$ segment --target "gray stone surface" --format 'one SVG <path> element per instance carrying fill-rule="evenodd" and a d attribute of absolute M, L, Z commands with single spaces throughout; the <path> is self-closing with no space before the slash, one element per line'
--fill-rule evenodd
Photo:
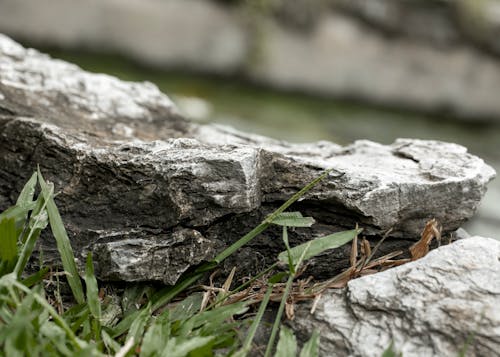
<path fill-rule="evenodd" d="M 458 356 L 460 351 L 467 345 L 466 356 L 496 356 L 500 348 L 500 242 L 490 238 L 470 237 L 434 250 L 422 259 L 376 274 L 352 280 L 345 289 L 324 293 L 314 313 L 310 314 L 310 304 L 299 305 L 296 311 L 296 319 L 289 323 L 304 340 L 314 328 L 321 331 L 321 355 L 326 356 L 381 356 L 383 351 L 393 342 L 395 350 L 402 352 L 403 356 Z"/>
<path fill-rule="evenodd" d="M 87 48 L 121 53 L 146 64 L 167 68 L 178 68 L 222 74 L 238 73 L 272 86 L 350 98 L 381 104 L 434 112 L 447 111 L 470 119 L 500 119 L 500 103 L 497 99 L 500 80 L 500 25 L 499 6 L 497 0 L 422 1 L 375 0 L 371 1 L 321 0 L 270 1 L 264 7 L 242 1 L 235 7 L 211 0 L 86 0 L 2 0 L 0 4 L 0 31 L 33 43 L 72 48 Z"/>
<path fill-rule="evenodd" d="M 101 279 L 111 281 L 127 281 L 131 282 L 144 280 L 144 270 L 148 271 L 147 275 L 149 280 L 161 281 L 166 284 L 174 285 L 179 276 L 192 266 L 200 263 L 214 255 L 214 242 L 203 237 L 198 231 L 191 229 L 179 229 L 170 234 L 165 234 L 144 235 L 143 231 L 132 229 L 124 232 L 113 231 L 109 233 L 100 231 L 95 238 L 96 243 L 92 247 L 94 258 L 96 262 L 96 272 Z M 119 240 L 108 239 L 119 236 Z M 144 238 L 139 237 L 143 234 Z M 110 242 L 105 243 L 106 239 Z"/>
<path fill-rule="evenodd" d="M 54 60 L 33 50 L 27 50 L 0 34 L 0 209 L 12 204 L 24 181 L 38 165 L 60 192 L 56 199 L 78 256 L 95 247 L 110 270 L 101 269 L 100 278 L 134 280 L 161 280 L 171 283 L 191 264 L 207 259 L 255 226 L 269 213 L 327 168 L 334 168 L 334 172 L 294 207 L 315 217 L 318 223 L 312 230 L 298 230 L 291 235 L 292 244 L 359 224 L 365 228 L 365 234 L 376 237 L 392 228 L 392 237 L 400 238 L 400 244 L 418 237 L 428 219 L 435 218 L 441 222 L 445 233 L 454 231 L 473 214 L 495 172 L 479 158 L 469 154 L 464 147 L 443 142 L 401 139 L 388 146 L 362 140 L 344 148 L 332 143 L 293 144 L 238 132 L 226 127 L 196 124 L 181 117 L 167 97 L 151 84 L 122 82 L 112 77 L 84 72 L 74 65 Z M 241 261 L 263 264 L 282 249 L 278 231 L 271 230 L 236 257 L 235 264 L 242 265 Z M 320 270 L 325 271 L 343 268 L 325 257 Z M 50 259 L 53 246 L 50 240 L 44 240 L 46 255 Z M 197 259 L 187 262 L 185 255 L 198 255 Z M 186 253 L 170 255 L 170 249 Z M 128 253 L 135 258 L 126 265 Z"/>

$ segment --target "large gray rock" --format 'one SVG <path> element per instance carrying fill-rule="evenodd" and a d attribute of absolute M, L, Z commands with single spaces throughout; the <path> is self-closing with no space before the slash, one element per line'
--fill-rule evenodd
<path fill-rule="evenodd" d="M 222 74 L 239 73 L 266 84 L 344 98 L 350 98 L 382 104 L 435 112 L 447 111 L 472 119 L 500 119 L 500 103 L 497 99 L 500 80 L 499 6 L 497 0 L 482 0 L 479 5 L 475 0 L 449 1 L 417 1 L 375 0 L 369 1 L 319 0 L 269 1 L 263 7 L 243 1 L 233 6 L 210 0 L 122 0 L 36 0 L 2 0 L 0 4 L 0 31 L 30 42 L 68 48 L 87 48 L 121 53 L 147 64 L 167 68 L 179 68 Z"/>
<path fill-rule="evenodd" d="M 329 142 L 296 145 L 242 133 L 224 127 L 198 125 L 179 116 L 169 99 L 149 83 L 127 83 L 108 76 L 88 73 L 71 64 L 53 60 L 33 50 L 25 49 L 5 36 L 0 37 L 0 208 L 5 208 L 13 202 L 24 181 L 38 165 L 60 192 L 57 201 L 78 256 L 83 256 L 89 249 L 96 251 L 99 277 L 107 279 L 175 281 L 181 273 L 194 264 L 207 259 L 252 228 L 291 195 L 328 168 L 336 170 L 295 207 L 315 217 L 319 223 L 312 230 L 298 230 L 292 234 L 292 243 L 360 224 L 368 235 L 377 236 L 392 228 L 392 238 L 416 239 L 428 219 L 435 218 L 441 222 L 445 232 L 452 232 L 472 215 L 495 172 L 479 158 L 469 154 L 464 147 L 444 142 L 401 139 L 388 146 L 362 140 L 344 148 Z M 269 239 L 280 233 L 271 230 L 239 255 L 236 261 L 263 263 L 273 259 L 282 248 L 279 238 Z M 342 267 L 326 259 L 319 270 L 331 271 Z M 50 240 L 45 240 L 45 256 L 50 258 L 54 247 Z"/>
<path fill-rule="evenodd" d="M 315 328 L 321 331 L 321 355 L 326 356 L 381 356 L 383 351 L 393 342 L 394 350 L 402 352 L 402 356 L 458 356 L 459 352 L 466 349 L 466 356 L 496 356 L 500 348 L 500 242 L 489 238 L 473 237 L 464 239 L 432 251 L 424 258 L 384 272 L 356 279 L 348 283 L 347 288 L 328 292 L 323 295 L 314 313 L 310 313 L 310 304 L 300 305 L 296 310 L 295 320 L 289 324 L 305 339 Z"/>

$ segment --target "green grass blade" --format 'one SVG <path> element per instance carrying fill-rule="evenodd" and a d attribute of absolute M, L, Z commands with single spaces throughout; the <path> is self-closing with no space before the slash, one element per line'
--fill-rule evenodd
<path fill-rule="evenodd" d="M 107 350 L 108 350 L 110 356 L 111 355 L 116 354 L 120 349 L 121 348 L 120 344 L 110 337 L 110 335 L 104 330 L 102 330 L 102 339 Z"/>
<path fill-rule="evenodd" d="M 276 217 L 282 213 L 291 205 L 299 199 L 321 181 L 328 176 L 334 169 L 328 169 L 320 176 L 312 181 L 296 193 L 281 206 L 277 210 L 267 217 L 264 222 L 271 223 Z"/>
<path fill-rule="evenodd" d="M 275 357 L 285 357 L 296 356 L 297 352 L 297 342 L 295 337 L 292 331 L 286 327 L 282 326 L 280 330 L 279 339 L 276 349 Z"/>
<path fill-rule="evenodd" d="M 382 353 L 381 357 L 401 357 L 403 353 L 399 353 L 395 351 L 394 347 L 394 343 L 392 340 L 391 342 L 387 349 Z M 462 357 L 461 355 L 460 357 Z"/>
<path fill-rule="evenodd" d="M 320 335 L 318 330 L 314 330 L 314 331 L 310 339 L 304 344 L 300 353 L 299 357 L 318 357 L 319 353 L 319 345 Z"/>
<path fill-rule="evenodd" d="M 286 251 L 281 252 L 278 256 L 279 260 L 284 263 L 288 263 L 289 255 L 290 254 L 294 265 L 296 265 L 305 248 L 310 244 L 304 257 L 304 261 L 319 254 L 327 250 L 339 247 L 351 241 L 358 234 L 363 230 L 361 229 L 357 229 L 335 233 L 319 238 L 317 238 L 303 244 L 294 247 Z"/>
<path fill-rule="evenodd" d="M 140 342 L 144 333 L 147 324 L 151 316 L 152 310 L 151 312 L 150 304 L 148 304 L 145 309 L 141 310 L 136 319 L 132 323 L 130 327 L 129 331 L 125 340 L 133 339 L 134 343 L 136 344 Z"/>
<path fill-rule="evenodd" d="M 18 281 L 16 275 L 12 273 L 1 278 L 0 279 L 0 286 L 10 287 L 14 286 L 28 295 L 32 296 L 52 318 L 56 324 L 60 326 L 65 332 L 67 336 L 73 345 L 77 349 L 81 349 L 84 345 L 83 341 L 79 340 L 65 321 L 47 301 L 45 298 L 29 289 Z"/>
<path fill-rule="evenodd" d="M 290 274 L 286 284 L 285 290 L 282 297 L 273 326 L 271 333 L 265 353 L 265 357 L 269 357 L 273 347 L 275 338 L 279 327 L 286 302 L 293 284 L 294 275 Z M 294 266 L 294 270 L 298 270 L 304 259 L 312 242 L 307 242 L 305 247 L 302 251 L 302 254 L 299 258 L 297 262 Z"/>
<path fill-rule="evenodd" d="M 25 218 L 25 216 L 29 210 L 18 206 L 12 206 L 7 209 L 0 214 L 0 220 L 12 218 L 16 218 L 16 223 L 24 222 Z M 34 204 L 33 202 L 31 207 L 30 205 L 30 209 L 34 208 Z"/>
<path fill-rule="evenodd" d="M 86 270 L 84 279 L 86 284 L 87 302 L 89 306 L 90 311 L 92 315 L 95 319 L 100 320 L 101 316 L 101 305 L 98 294 L 98 287 L 96 278 L 94 274 L 94 270 L 92 258 L 92 254 L 90 251 L 87 256 L 86 265 Z"/>
<path fill-rule="evenodd" d="M 16 221 L 13 217 L 9 219 L 3 219 L 0 223 L 0 260 L 5 262 L 12 263 L 14 262 L 17 256 L 17 242 L 18 238 L 16 226 Z M 5 273 L 11 273 L 10 272 Z"/>
<path fill-rule="evenodd" d="M 258 328 L 268 305 L 273 288 L 273 284 L 268 284 L 267 290 L 265 295 L 263 299 L 260 304 L 259 309 L 252 323 L 252 324 L 247 333 L 247 335 L 242 347 L 234 356 L 242 357 L 246 356 L 251 350 L 251 345 L 255 336 L 257 329 Z"/>
<path fill-rule="evenodd" d="M 31 177 L 25 185 L 18 197 L 17 201 L 16 202 L 16 206 L 20 207 L 24 209 L 29 210 L 32 205 L 33 200 L 36 186 L 37 182 L 37 172 L 34 172 Z"/>
<path fill-rule="evenodd" d="M 311 217 L 303 217 L 300 212 L 283 212 L 278 215 L 273 219 L 272 223 L 276 225 L 291 227 L 311 227 L 316 221 Z"/>
<path fill-rule="evenodd" d="M 323 179 L 328 176 L 332 169 L 326 171 L 320 176 L 312 181 L 299 191 L 296 193 L 281 206 L 264 220 L 261 224 L 248 233 L 243 237 L 215 257 L 214 261 L 218 264 L 231 255 L 240 248 L 245 245 L 250 241 L 269 227 L 278 216 L 282 213 L 291 205 L 299 199 L 310 190 Z"/>
<path fill-rule="evenodd" d="M 150 326 L 144 335 L 143 341 L 141 347 L 140 357 L 150 357 L 157 356 L 160 352 L 164 350 L 167 343 L 170 337 L 170 323 L 168 311 L 155 318 L 154 322 Z"/>
<path fill-rule="evenodd" d="M 212 310 L 204 311 L 200 313 L 193 316 L 190 320 L 193 328 L 198 328 L 210 324 L 214 326 L 218 329 L 223 322 L 223 321 L 231 318 L 235 315 L 240 315 L 244 313 L 248 310 L 248 302 L 244 301 L 218 307 Z M 217 331 L 213 331 L 214 333 Z"/>
<path fill-rule="evenodd" d="M 101 303 L 99 297 L 98 286 L 96 278 L 94 274 L 94 270 L 92 258 L 92 252 L 89 252 L 87 256 L 86 263 L 85 277 L 84 277 L 86 288 L 87 301 L 89 308 L 91 314 L 93 318 L 91 324 L 92 322 L 92 329 L 94 333 L 94 338 L 96 342 L 99 342 L 101 338 Z"/>
<path fill-rule="evenodd" d="M 236 242 L 215 257 L 214 260 L 215 263 L 219 264 L 228 257 L 233 254 L 243 246 L 247 244 L 247 243 L 267 229 L 271 223 L 266 222 L 260 224 Z"/>
<path fill-rule="evenodd" d="M 292 286 L 294 277 L 290 275 L 287 281 L 285 289 L 282 300 L 281 300 L 275 320 L 264 356 L 269 357 L 271 353 L 274 343 L 278 329 L 283 313 L 286 302 L 287 299 Z"/>
<path fill-rule="evenodd" d="M 87 304 L 84 305 L 76 305 L 78 306 L 82 306 L 85 308 L 84 309 L 81 313 L 81 314 L 74 316 L 70 316 L 73 318 L 70 320 L 71 325 L 71 329 L 75 332 L 81 330 L 85 327 L 85 324 L 88 324 L 88 320 L 90 319 L 90 315 L 91 315 Z M 67 314 L 62 314 L 65 315 Z"/>
<path fill-rule="evenodd" d="M 154 291 L 153 287 L 145 284 L 132 284 L 126 287 L 122 295 L 120 303 L 122 311 L 126 315 L 138 309 L 137 306 L 141 306 L 142 304 L 141 302 L 145 300 L 148 301 L 151 299 L 151 296 Z"/>
<path fill-rule="evenodd" d="M 283 225 L 283 229 L 282 238 L 285 245 L 288 258 L 288 265 L 290 273 L 293 275 L 295 274 L 295 268 L 294 263 L 292 258 L 291 249 L 289 244 L 287 227 Z"/>
<path fill-rule="evenodd" d="M 170 339 L 161 356 L 170 357 L 183 357 L 187 356 L 191 352 L 204 346 L 212 342 L 215 336 L 208 336 L 204 337 L 196 336 L 198 337 L 186 338 L 188 339 L 174 338 Z"/>
<path fill-rule="evenodd" d="M 63 356 L 67 356 L 69 357 L 74 355 L 74 352 L 69 349 L 66 345 L 65 340 L 66 339 L 65 332 L 59 326 L 54 323 L 50 321 L 46 321 L 40 328 L 39 332 L 41 337 L 43 336 L 43 339 L 49 340 L 51 345 L 59 352 L 58 355 Z"/>
<path fill-rule="evenodd" d="M 50 270 L 50 268 L 48 267 L 43 267 L 43 268 L 29 276 L 22 280 L 23 285 L 27 286 L 28 288 L 40 283 Z"/>
<path fill-rule="evenodd" d="M 29 229 L 26 237 L 22 238 L 23 243 L 20 255 L 15 265 L 14 271 L 18 277 L 20 277 L 25 268 L 28 261 L 34 249 L 36 242 L 39 237 L 41 232 L 48 225 L 48 216 L 45 209 L 46 205 L 46 201 L 44 200 L 42 195 L 40 195 L 37 200 L 34 208 L 32 212 L 28 226 Z M 51 196 L 53 193 L 51 190 L 50 192 Z"/>
<path fill-rule="evenodd" d="M 52 232 L 56 240 L 57 247 L 61 257 L 63 267 L 67 274 L 67 279 L 73 294 L 77 303 L 82 303 L 85 301 L 82 284 L 78 273 L 72 248 L 66 231 L 63 224 L 61 217 L 55 204 L 51 189 L 44 179 L 39 169 L 38 171 L 38 177 L 44 199 L 47 205 L 46 207 Z"/>
<path fill-rule="evenodd" d="M 219 301 L 214 302 L 207 307 L 208 310 L 223 302 L 229 297 L 234 294 L 242 290 L 251 285 L 262 277 L 266 275 L 277 267 L 279 263 L 274 263 L 274 264 L 259 272 L 258 274 L 254 275 L 248 280 L 231 291 L 228 292 L 224 295 L 222 295 Z M 282 279 L 289 274 L 286 272 L 282 272 L 278 274 L 280 274 Z M 276 283 L 282 281 L 280 280 L 274 282 Z M 272 280 L 267 280 L 270 282 Z"/>
<path fill-rule="evenodd" d="M 16 224 L 22 223 L 26 220 L 28 212 L 33 209 L 34 205 L 33 198 L 37 181 L 37 175 L 35 172 L 25 185 L 22 190 L 17 200 L 16 205 L 9 208 L 0 214 L 0 222 L 4 219 L 15 218 L 16 220 Z"/>
<path fill-rule="evenodd" d="M 199 312 L 202 304 L 203 297 L 203 293 L 194 293 L 189 295 L 185 298 L 177 303 L 172 309 L 170 309 L 169 317 L 171 322 L 178 321 L 183 321 L 188 319 L 192 317 Z"/>
<path fill-rule="evenodd" d="M 127 315 L 120 320 L 117 325 L 112 328 L 109 329 L 111 334 L 111 338 L 116 338 L 122 335 L 130 329 L 130 327 L 134 321 L 139 315 L 143 310 L 137 310 Z"/>

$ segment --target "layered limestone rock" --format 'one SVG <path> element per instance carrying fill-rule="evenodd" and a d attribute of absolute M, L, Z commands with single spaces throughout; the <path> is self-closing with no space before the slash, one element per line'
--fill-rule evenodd
<path fill-rule="evenodd" d="M 452 232 L 473 215 L 489 181 L 494 177 L 494 171 L 479 158 L 469 154 L 464 147 L 443 142 L 401 139 L 389 146 L 360 140 L 345 148 L 328 142 L 293 144 L 238 132 L 226 127 L 196 124 L 181 117 L 170 100 L 152 84 L 123 82 L 105 75 L 87 73 L 73 65 L 52 59 L 34 50 L 26 49 L 4 36 L 0 36 L 0 210 L 12 204 L 24 182 L 38 165 L 43 173 L 60 191 L 56 199 L 78 257 L 83 257 L 88 250 L 93 250 L 96 257 L 98 276 L 103 279 L 134 281 L 158 280 L 171 284 L 189 267 L 209 258 L 252 228 L 294 193 L 327 169 L 332 168 L 332 173 L 294 208 L 314 217 L 318 223 L 311 229 L 297 229 L 291 236 L 292 244 L 360 224 L 368 236 L 378 237 L 391 228 L 400 245 L 418 237 L 427 220 L 435 217 L 443 226 L 444 232 Z M 245 270 L 273 261 L 277 253 L 283 249 L 278 230 L 269 230 L 232 259 Z M 340 250 L 337 262 L 331 263 L 331 257 L 316 265 L 319 271 L 332 274 L 342 268 L 347 258 Z M 55 257 L 53 241 L 46 239 L 42 242 L 45 258 Z"/>
<path fill-rule="evenodd" d="M 294 321 L 289 324 L 304 340 L 315 329 L 321 330 L 321 356 L 379 356 L 393 343 L 393 349 L 405 356 L 456 356 L 465 351 L 467 356 L 492 356 L 497 354 L 500 346 L 500 242 L 491 238 L 471 237 L 436 249 L 420 260 L 376 274 L 350 281 L 345 289 L 332 291 L 323 295 L 314 313 L 310 313 L 311 304 L 298 305 Z"/>

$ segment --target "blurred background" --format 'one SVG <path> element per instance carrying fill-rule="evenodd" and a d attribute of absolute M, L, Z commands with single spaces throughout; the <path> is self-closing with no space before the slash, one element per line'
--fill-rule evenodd
<path fill-rule="evenodd" d="M 123 0 L 0 0 L 0 31 L 24 44 L 77 64 L 90 71 L 108 73 L 126 80 L 154 82 L 174 100 L 185 115 L 199 121 L 229 124 L 239 129 L 297 142 L 327 140 L 343 144 L 359 139 L 368 139 L 388 144 L 399 137 L 445 140 L 462 144 L 500 172 L 500 0 Z M 492 182 L 475 219 L 465 227 L 471 234 L 500 237 L 500 179 Z"/>

